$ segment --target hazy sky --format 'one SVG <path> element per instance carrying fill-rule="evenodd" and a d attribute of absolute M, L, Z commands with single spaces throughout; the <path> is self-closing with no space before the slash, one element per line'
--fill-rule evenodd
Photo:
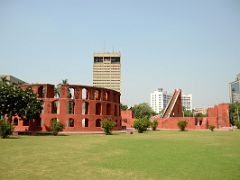
<path fill-rule="evenodd" d="M 240 0 L 234 0 L 101 0 L 0 0 L 0 74 L 11 74 L 29 83 L 52 83 L 56 84 L 67 78 L 73 84 L 92 85 L 93 52 L 112 51 L 120 51 L 122 55 L 122 100 L 124 104 L 132 105 L 142 102 L 149 102 L 150 93 L 159 88 L 172 92 L 177 87 L 181 88 L 185 94 L 193 93 L 193 107 L 207 107 L 223 102 L 229 102 L 228 82 L 235 80 L 236 74 L 240 72 Z"/>

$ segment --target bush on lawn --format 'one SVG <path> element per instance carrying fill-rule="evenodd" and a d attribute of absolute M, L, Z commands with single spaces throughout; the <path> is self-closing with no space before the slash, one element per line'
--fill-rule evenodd
<path fill-rule="evenodd" d="M 236 121 L 235 119 L 234 124 L 237 128 L 238 129 L 240 129 L 240 123 L 237 119 Z"/>
<path fill-rule="evenodd" d="M 13 125 L 12 127 L 11 123 L 7 122 L 4 120 L 0 120 L 0 135 L 2 138 L 6 138 L 10 136 L 12 134 L 13 130 Z"/>
<path fill-rule="evenodd" d="M 53 121 L 52 119 L 51 126 L 50 127 L 52 131 L 54 136 L 57 136 L 60 131 L 63 131 L 64 127 L 64 125 L 60 122 L 56 120 L 58 119 L 54 119 Z"/>
<path fill-rule="evenodd" d="M 138 119 L 134 120 L 134 122 L 133 127 L 138 130 L 139 133 L 143 133 L 143 132 L 148 130 L 146 129 L 150 126 L 150 122 L 148 118 L 141 118 L 143 119 Z"/>
<path fill-rule="evenodd" d="M 155 131 L 156 130 L 158 125 L 158 121 L 157 120 L 153 120 L 150 125 L 151 125 L 153 131 Z"/>
<path fill-rule="evenodd" d="M 214 125 L 209 125 L 208 128 L 209 130 L 214 131 L 215 127 Z"/>
<path fill-rule="evenodd" d="M 101 121 L 101 126 L 103 129 L 105 134 L 107 135 L 111 135 L 112 134 L 112 130 L 115 125 L 116 127 L 116 122 L 111 121 L 113 120 L 107 119 L 105 119 Z"/>
<path fill-rule="evenodd" d="M 177 126 L 178 124 L 178 126 L 181 131 L 185 131 L 185 129 L 188 123 L 186 120 L 181 120 L 183 121 L 178 121 Z"/>

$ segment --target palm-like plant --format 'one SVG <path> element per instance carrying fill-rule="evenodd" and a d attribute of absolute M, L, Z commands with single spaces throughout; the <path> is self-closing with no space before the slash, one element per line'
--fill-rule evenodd
<path fill-rule="evenodd" d="M 68 85 L 69 83 L 68 84 L 68 79 L 64 79 L 63 78 L 62 83 L 60 83 L 56 86 L 54 87 L 54 91 L 55 97 L 60 97 L 60 95 L 61 85 Z"/>

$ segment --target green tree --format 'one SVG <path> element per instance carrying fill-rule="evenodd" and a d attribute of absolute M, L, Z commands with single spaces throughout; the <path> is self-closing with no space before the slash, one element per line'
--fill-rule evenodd
<path fill-rule="evenodd" d="M 237 126 L 238 129 L 240 129 L 240 103 L 232 103 L 234 104 L 230 104 L 229 109 L 230 109 L 229 112 L 230 120 L 231 124 Z"/>
<path fill-rule="evenodd" d="M 146 129 L 150 126 L 150 122 L 148 118 L 144 117 L 145 118 L 135 119 L 134 122 L 133 127 L 138 130 L 139 133 L 143 133 L 143 132 L 148 130 Z"/>
<path fill-rule="evenodd" d="M 207 114 L 200 113 L 196 113 L 194 116 L 194 117 L 203 118 L 203 117 L 207 117 Z"/>
<path fill-rule="evenodd" d="M 122 111 L 123 110 L 124 111 L 128 109 L 128 106 L 121 103 L 120 106 Z"/>
<path fill-rule="evenodd" d="M 0 85 L 0 103 L 1 107 L 0 110 L 0 114 L 1 116 L 8 115 L 8 118 L 10 122 L 11 120 L 13 115 L 17 115 L 23 118 L 32 119 L 39 118 L 41 113 L 42 108 L 41 103 L 37 98 L 36 94 L 29 88 L 25 90 L 20 89 L 22 88 L 11 86 L 13 85 Z"/>
<path fill-rule="evenodd" d="M 37 98 L 36 94 L 29 88 L 25 90 L 23 90 L 17 86 L 9 85 L 7 83 L 3 84 L 0 84 L 0 107 L 1 105 L 0 112 L 0 116 L 3 117 L 6 115 L 8 116 L 8 123 L 10 123 L 11 125 L 12 117 L 13 116 L 17 115 L 23 119 L 28 119 L 28 120 L 32 119 L 36 119 L 40 118 L 40 116 L 42 109 L 41 103 Z"/>
<path fill-rule="evenodd" d="M 193 117 L 193 112 L 185 109 L 187 108 L 184 106 L 183 107 L 183 113 L 184 117 Z"/>
<path fill-rule="evenodd" d="M 64 127 L 64 125 L 56 119 L 54 119 L 51 121 L 51 125 L 50 128 L 52 131 L 54 136 L 57 136 L 60 131 L 63 131 Z"/>
<path fill-rule="evenodd" d="M 134 115 L 135 118 L 138 119 L 146 118 L 148 119 L 152 116 L 157 114 L 152 110 L 152 108 L 146 103 L 142 103 L 137 105 L 136 105 L 132 108 Z"/>
<path fill-rule="evenodd" d="M 113 121 L 109 119 L 105 119 L 101 121 L 101 126 L 103 129 L 105 134 L 107 135 L 111 135 L 112 134 L 112 130 L 114 127 L 115 125 L 116 127 L 116 122 Z"/>

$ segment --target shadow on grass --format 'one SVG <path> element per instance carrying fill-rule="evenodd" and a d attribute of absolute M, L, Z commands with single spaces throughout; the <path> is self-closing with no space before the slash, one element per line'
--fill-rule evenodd
<path fill-rule="evenodd" d="M 52 132 L 34 132 L 25 131 L 21 132 L 17 132 L 19 133 L 16 135 L 27 136 L 54 136 Z M 60 134 L 60 133 L 56 136 L 70 136 L 66 134 Z"/>
<path fill-rule="evenodd" d="M 124 134 L 122 133 L 114 133 L 110 134 L 110 136 L 114 136 Z M 103 135 L 105 135 L 104 133 Z M 107 134 L 107 136 L 108 136 L 108 135 Z"/>
<path fill-rule="evenodd" d="M 59 134 L 56 136 L 71 136 L 68 134 Z"/>
<path fill-rule="evenodd" d="M 54 135 L 51 133 L 38 133 L 32 136 L 70 136 L 67 134 L 62 134 Z"/>
<path fill-rule="evenodd" d="M 10 139 L 8 140 L 16 139 L 20 139 L 20 137 L 16 136 L 12 136 L 5 138 L 0 138 L 3 139 L 7 140 Z"/>

